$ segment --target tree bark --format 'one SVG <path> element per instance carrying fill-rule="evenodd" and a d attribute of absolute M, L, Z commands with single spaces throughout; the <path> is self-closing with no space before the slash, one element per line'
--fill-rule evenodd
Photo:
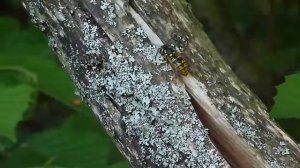
<path fill-rule="evenodd" d="M 61 62 L 72 78 L 80 95 L 91 107 L 124 156 L 128 159 L 133 167 L 225 167 L 229 164 L 234 167 L 299 167 L 300 151 L 298 147 L 268 116 L 266 108 L 256 96 L 242 83 L 235 76 L 221 58 L 213 45 L 203 31 L 201 26 L 191 12 L 189 5 L 183 0 L 40 0 L 25 0 L 24 5 L 32 17 L 33 22 L 49 37 L 49 45 L 55 51 Z M 157 53 L 158 47 L 164 44 L 175 46 L 180 50 L 183 58 L 187 60 L 190 71 L 188 76 L 181 76 L 173 66 L 161 65 L 162 58 Z"/>

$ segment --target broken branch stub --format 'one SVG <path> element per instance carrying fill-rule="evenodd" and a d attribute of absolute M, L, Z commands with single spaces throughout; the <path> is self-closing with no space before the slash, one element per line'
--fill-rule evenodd
<path fill-rule="evenodd" d="M 207 131 L 198 119 L 186 90 L 212 119 L 219 131 L 214 135 L 231 139 L 225 143 L 233 146 L 232 139 L 238 138 L 236 148 L 242 148 L 238 152 L 248 151 L 250 155 L 245 155 L 248 163 L 253 162 L 249 167 L 286 167 L 295 167 L 299 160 L 299 147 L 287 136 L 268 118 L 265 107 L 248 88 L 239 81 L 232 73 L 229 67 L 224 63 L 192 14 L 184 1 L 180 0 L 169 1 L 165 0 L 135 0 L 130 3 L 125 0 L 25 0 L 24 5 L 32 17 L 33 22 L 49 37 L 49 45 L 55 51 L 64 67 L 69 73 L 74 82 L 79 94 L 91 107 L 120 150 L 124 154 L 134 167 L 226 167 L 227 163 L 209 140 Z M 183 48 L 184 55 L 190 66 L 190 73 L 187 77 L 173 76 L 174 72 L 170 66 L 160 64 L 162 58 L 156 55 L 158 47 L 162 42 Z M 231 165 L 242 165 L 241 160 L 229 160 Z M 224 131 L 223 135 L 217 134 Z M 218 143 L 223 143 L 219 138 Z M 223 122 L 218 123 L 218 119 Z"/>

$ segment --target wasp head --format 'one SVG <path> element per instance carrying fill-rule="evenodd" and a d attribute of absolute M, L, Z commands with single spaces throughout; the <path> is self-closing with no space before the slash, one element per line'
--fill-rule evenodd
<path fill-rule="evenodd" d="M 159 50 L 160 54 L 170 55 L 173 54 L 175 50 L 173 50 L 175 49 L 171 47 L 166 45 L 164 45 L 160 48 L 160 52 Z"/>

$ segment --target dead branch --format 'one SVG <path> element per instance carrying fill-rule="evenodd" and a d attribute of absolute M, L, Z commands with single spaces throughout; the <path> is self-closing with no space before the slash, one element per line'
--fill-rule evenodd
<path fill-rule="evenodd" d="M 32 19 L 49 38 L 49 45 L 56 52 L 64 67 L 69 73 L 74 82 L 79 94 L 89 104 L 120 150 L 135 167 L 223 167 L 228 166 L 222 155 L 233 167 L 298 167 L 300 158 L 299 148 L 285 133 L 280 130 L 268 116 L 266 108 L 256 96 L 243 84 L 236 77 L 220 57 L 218 53 L 192 14 L 188 4 L 183 0 L 134 0 L 130 1 L 118 0 L 25 0 L 24 5 L 31 15 Z M 172 45 L 182 49 L 183 56 L 189 63 L 190 75 L 181 77 L 171 66 L 159 64 L 163 60 L 156 54 L 159 46 L 165 44 Z M 207 131 L 198 119 L 195 109 L 208 130 Z M 216 144 L 217 150 L 208 137 L 208 131 L 211 139 Z M 194 109 L 191 103 L 189 95 L 193 98 Z"/>

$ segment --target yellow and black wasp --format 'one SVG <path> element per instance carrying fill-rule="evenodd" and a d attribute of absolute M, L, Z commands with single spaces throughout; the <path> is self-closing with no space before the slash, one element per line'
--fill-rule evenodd
<path fill-rule="evenodd" d="M 189 74 L 189 70 L 188 65 L 185 59 L 177 52 L 176 52 L 175 48 L 172 47 L 167 45 L 164 45 L 158 49 L 158 53 L 160 53 L 164 60 L 164 64 L 165 63 L 173 64 L 177 70 L 181 75 L 186 76 Z"/>

